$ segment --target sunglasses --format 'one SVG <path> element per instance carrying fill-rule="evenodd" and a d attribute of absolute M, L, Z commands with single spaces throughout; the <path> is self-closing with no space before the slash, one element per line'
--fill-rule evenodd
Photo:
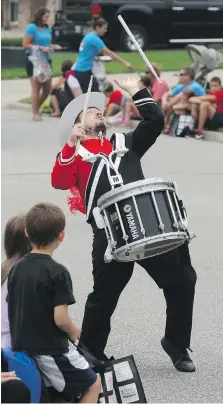
<path fill-rule="evenodd" d="M 182 76 L 186 76 L 188 74 L 184 73 L 181 73 L 178 75 Z"/>

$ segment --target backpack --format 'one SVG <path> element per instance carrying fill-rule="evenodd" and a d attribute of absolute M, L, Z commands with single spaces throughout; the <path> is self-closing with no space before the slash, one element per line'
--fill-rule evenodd
<path fill-rule="evenodd" d="M 170 129 L 168 134 L 174 136 L 180 137 L 184 137 L 190 134 L 190 133 L 193 129 L 194 122 L 194 118 L 190 115 L 186 115 L 184 114 L 180 115 L 174 114 L 170 124 Z"/>
<path fill-rule="evenodd" d="M 2 349 L 3 354 L 4 358 L 7 363 L 8 367 L 8 371 L 15 371 L 17 377 L 19 377 L 29 389 L 31 393 L 31 403 L 40 403 L 42 386 L 41 377 L 36 365 L 35 361 L 26 354 L 22 352 L 16 352 L 11 349 L 7 348 L 8 349 Z"/>

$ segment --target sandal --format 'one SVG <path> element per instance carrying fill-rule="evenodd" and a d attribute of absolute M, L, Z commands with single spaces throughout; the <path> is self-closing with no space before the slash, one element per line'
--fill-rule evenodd
<path fill-rule="evenodd" d="M 168 134 L 170 130 L 170 125 L 166 125 L 164 128 L 163 132 L 164 134 Z"/>

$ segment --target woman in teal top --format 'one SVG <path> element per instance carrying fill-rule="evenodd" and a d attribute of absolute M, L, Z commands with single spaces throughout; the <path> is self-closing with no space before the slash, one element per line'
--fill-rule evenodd
<path fill-rule="evenodd" d="M 33 22 L 26 27 L 23 43 L 23 46 L 26 51 L 26 68 L 27 74 L 30 80 L 32 89 L 31 100 L 32 102 L 33 120 L 41 120 L 39 109 L 42 103 L 45 101 L 49 94 L 51 87 L 51 79 L 43 83 L 39 83 L 33 76 L 33 64 L 28 58 L 32 50 L 36 50 L 38 49 L 42 51 L 51 66 L 51 60 L 49 52 L 49 49 L 51 45 L 52 37 L 51 30 L 47 24 L 49 17 L 49 10 L 45 8 L 40 8 L 36 14 Z"/>
<path fill-rule="evenodd" d="M 93 31 L 89 32 L 83 39 L 80 45 L 79 49 L 78 58 L 76 63 L 74 67 L 75 76 L 79 82 L 82 89 L 83 93 L 87 93 L 88 86 L 92 72 L 93 65 L 95 56 L 102 52 L 104 54 L 110 56 L 114 60 L 119 62 L 125 66 L 129 69 L 133 69 L 132 68 L 131 64 L 124 60 L 120 57 L 114 52 L 107 48 L 105 44 L 101 38 L 107 31 L 108 24 L 104 19 L 99 16 L 95 16 L 92 23 Z M 92 91 L 99 91 L 97 81 L 95 77 L 93 81 Z"/>

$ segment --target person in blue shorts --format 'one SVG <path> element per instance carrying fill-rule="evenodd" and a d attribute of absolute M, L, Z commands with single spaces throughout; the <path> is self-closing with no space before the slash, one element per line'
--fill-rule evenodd
<path fill-rule="evenodd" d="M 193 67 L 184 67 L 179 74 L 179 82 L 177 86 L 172 89 L 168 92 L 164 94 L 162 101 L 162 108 L 165 115 L 165 123 L 164 132 L 168 134 L 169 128 L 169 119 L 173 111 L 173 106 L 181 102 L 182 100 L 182 95 L 184 90 L 192 90 L 195 97 L 197 97 L 205 95 L 205 91 L 203 87 L 199 83 L 194 80 L 194 75 L 195 75 Z"/>
<path fill-rule="evenodd" d="M 124 60 L 120 57 L 114 52 L 107 48 L 105 44 L 101 38 L 107 31 L 108 24 L 104 19 L 97 15 L 98 16 L 93 16 L 92 23 L 93 30 L 86 35 L 83 39 L 80 45 L 79 49 L 78 58 L 74 67 L 75 76 L 79 82 L 83 92 L 84 93 L 88 92 L 87 91 L 93 67 L 94 59 L 98 54 L 102 52 L 104 54 L 110 56 L 114 60 L 122 64 L 129 69 L 133 69 L 132 68 L 131 64 Z M 97 80 L 94 76 L 92 90 L 93 91 L 99 92 Z"/>

